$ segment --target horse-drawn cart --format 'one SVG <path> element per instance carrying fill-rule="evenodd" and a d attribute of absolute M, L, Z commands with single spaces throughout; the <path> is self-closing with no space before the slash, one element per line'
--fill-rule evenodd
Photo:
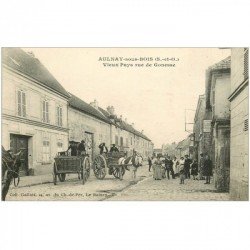
<path fill-rule="evenodd" d="M 95 175 L 97 179 L 104 179 L 107 173 L 110 175 L 112 175 L 116 178 L 122 179 L 122 178 L 125 173 L 125 171 L 129 165 L 124 158 L 125 161 L 121 164 L 120 162 L 119 164 L 119 159 L 127 157 L 126 156 L 126 152 L 110 152 L 106 154 L 101 154 L 96 156 L 93 162 L 93 167 L 94 175 Z M 129 158 L 127 158 L 129 161 L 130 156 Z"/>
<path fill-rule="evenodd" d="M 87 155 L 73 156 L 69 156 L 66 152 L 62 152 L 57 155 L 54 159 L 55 160 L 54 164 L 53 173 L 53 181 L 55 186 L 57 183 L 57 176 L 59 180 L 59 181 L 64 182 L 66 178 L 66 174 L 78 174 L 78 178 L 81 179 L 83 184 L 86 182 L 90 175 L 90 169 L 91 167 L 89 158 Z"/>

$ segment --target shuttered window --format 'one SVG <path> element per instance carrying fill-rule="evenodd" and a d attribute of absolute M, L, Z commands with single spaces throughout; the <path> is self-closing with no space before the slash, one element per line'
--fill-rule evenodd
<path fill-rule="evenodd" d="M 48 123 L 49 123 L 49 102 L 46 100 L 44 100 L 43 103 L 42 111 L 43 115 L 43 122 Z"/>
<path fill-rule="evenodd" d="M 57 152 L 62 152 L 63 150 L 63 143 L 62 142 L 58 142 L 57 145 Z"/>
<path fill-rule="evenodd" d="M 120 146 L 123 147 L 123 137 L 120 137 Z"/>
<path fill-rule="evenodd" d="M 17 91 L 17 107 L 18 105 L 17 110 L 18 116 L 26 117 L 26 96 L 25 92 L 21 91 L 23 90 L 18 90 L 20 91 Z"/>
<path fill-rule="evenodd" d="M 248 131 L 248 119 L 245 119 L 244 122 L 244 131 Z"/>
<path fill-rule="evenodd" d="M 115 144 L 117 147 L 119 142 L 118 141 L 118 136 L 116 134 L 115 139 Z"/>
<path fill-rule="evenodd" d="M 62 107 L 60 106 L 58 106 L 56 112 L 57 116 L 56 121 L 57 119 L 57 125 L 61 127 L 63 126 L 62 121 Z"/>
<path fill-rule="evenodd" d="M 250 49 L 246 48 L 244 50 L 244 79 L 246 80 L 248 77 L 248 72 L 249 74 L 248 70 L 248 66 L 249 64 L 248 65 L 249 55 L 249 50 Z"/>

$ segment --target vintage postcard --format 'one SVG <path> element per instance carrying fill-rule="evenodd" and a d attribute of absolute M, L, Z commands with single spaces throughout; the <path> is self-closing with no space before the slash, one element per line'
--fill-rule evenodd
<path fill-rule="evenodd" d="M 249 77 L 248 73 L 249 49 L 245 48 L 16 48 L 2 48 L 2 107 L 1 112 L 2 136 L 2 186 L 1 199 L 7 201 L 197 201 L 213 201 L 248 200 L 249 179 L 248 174 L 248 127 Z"/>

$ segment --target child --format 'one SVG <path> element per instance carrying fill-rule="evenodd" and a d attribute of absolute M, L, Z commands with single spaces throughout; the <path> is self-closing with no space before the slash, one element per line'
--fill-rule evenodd
<path fill-rule="evenodd" d="M 180 158 L 179 172 L 180 180 L 180 184 L 184 184 L 185 176 L 184 165 L 185 161 L 183 157 Z"/>

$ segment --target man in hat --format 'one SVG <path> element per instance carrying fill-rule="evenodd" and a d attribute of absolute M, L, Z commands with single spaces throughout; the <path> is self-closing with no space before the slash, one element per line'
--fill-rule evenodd
<path fill-rule="evenodd" d="M 106 146 L 104 142 L 99 145 L 100 153 L 100 154 L 104 154 L 102 153 L 106 154 L 108 152 L 108 148 Z"/>
<path fill-rule="evenodd" d="M 190 179 L 190 166 L 192 162 L 192 160 L 188 157 L 190 156 L 186 155 L 185 156 L 184 170 L 186 177 L 186 178 Z"/>
<path fill-rule="evenodd" d="M 113 145 L 112 143 L 112 147 L 110 148 L 110 152 L 119 152 L 119 150 L 114 143 Z"/>
<path fill-rule="evenodd" d="M 78 155 L 82 155 L 86 153 L 85 142 L 83 139 L 77 146 Z"/>

